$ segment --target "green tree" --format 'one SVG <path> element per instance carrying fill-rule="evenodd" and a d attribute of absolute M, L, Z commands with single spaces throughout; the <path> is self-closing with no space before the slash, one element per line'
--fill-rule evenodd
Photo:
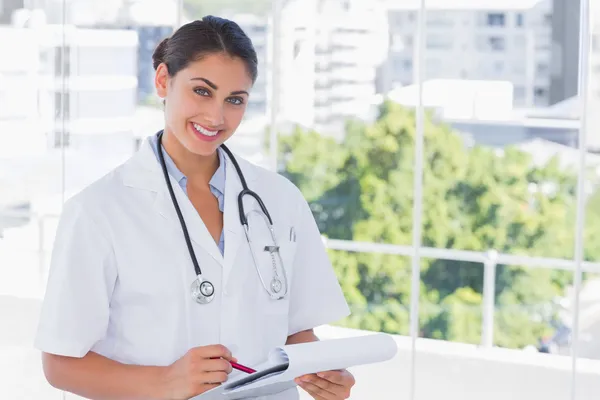
<path fill-rule="evenodd" d="M 501 152 L 480 146 L 466 147 L 460 136 L 449 127 L 426 115 L 422 213 L 422 246 L 478 251 L 497 250 L 504 253 L 566 258 L 573 258 L 576 175 L 561 169 L 555 159 L 544 166 L 535 166 L 528 154 L 509 147 Z M 323 233 L 330 238 L 407 245 L 411 244 L 413 201 L 414 146 L 416 133 L 415 112 L 391 103 L 384 103 L 376 123 L 349 122 L 341 144 L 314 132 L 297 131 L 281 137 L 279 151 L 285 166 L 283 173 L 297 184 L 306 196 Z M 409 257 L 392 255 L 331 251 L 331 258 L 354 314 L 343 323 L 348 326 L 404 334 L 408 333 L 411 271 Z M 483 267 L 481 263 L 422 258 L 421 269 L 420 322 L 422 336 L 468 342 L 480 342 Z M 548 333 L 556 311 L 552 304 L 573 278 L 571 272 L 498 265 L 496 277 L 496 344 L 508 347 L 519 347 L 536 342 L 537 338 Z M 599 224 L 588 224 L 586 258 L 598 259 L 598 235 L 592 231 Z M 596 222 L 600 212 L 589 212 Z"/>

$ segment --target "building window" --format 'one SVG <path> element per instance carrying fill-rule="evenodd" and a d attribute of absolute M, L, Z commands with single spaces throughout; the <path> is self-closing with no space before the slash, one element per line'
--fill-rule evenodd
<path fill-rule="evenodd" d="M 69 147 L 70 143 L 70 135 L 68 132 L 64 132 L 64 135 L 60 130 L 56 130 L 55 132 L 54 130 L 54 148 L 64 148 Z"/>
<path fill-rule="evenodd" d="M 54 70 L 54 74 L 56 77 L 65 76 L 71 76 L 70 65 L 70 53 L 71 48 L 67 46 L 64 47 L 56 47 L 55 52 L 54 63 L 55 61 Z"/>
<path fill-rule="evenodd" d="M 453 43 L 450 38 L 444 36 L 436 35 L 431 35 L 426 38 L 426 47 L 429 49 L 448 49 L 452 48 L 452 43 Z"/>
<path fill-rule="evenodd" d="M 505 26 L 505 14 L 503 13 L 488 13 L 487 16 L 487 25 L 490 26 Z"/>
<path fill-rule="evenodd" d="M 412 41 L 412 36 L 406 36 L 399 34 L 395 34 L 391 36 L 391 46 L 390 46 L 392 50 L 398 52 L 406 50 L 411 48 L 413 44 Z"/>
<path fill-rule="evenodd" d="M 547 63 L 538 63 L 537 65 L 536 72 L 538 75 L 545 76 L 547 75 L 549 71 L 549 67 Z"/>
<path fill-rule="evenodd" d="M 519 27 L 523 27 L 524 25 L 524 17 L 523 13 L 518 13 L 516 16 L 516 26 Z"/>
<path fill-rule="evenodd" d="M 56 92 L 54 96 L 55 98 L 55 113 L 56 117 L 66 120 L 69 120 L 70 116 L 70 95 L 67 91 L 67 93 Z"/>
<path fill-rule="evenodd" d="M 535 97 L 539 97 L 543 98 L 547 96 L 547 91 L 545 88 L 537 87 L 534 92 L 535 96 Z"/>
<path fill-rule="evenodd" d="M 504 51 L 506 46 L 505 45 L 505 38 L 496 36 L 492 36 L 488 38 L 488 42 L 491 49 L 491 50 L 496 51 Z"/>

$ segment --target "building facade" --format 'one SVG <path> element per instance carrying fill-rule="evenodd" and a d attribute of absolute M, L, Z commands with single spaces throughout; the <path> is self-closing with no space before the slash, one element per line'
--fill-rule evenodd
<path fill-rule="evenodd" d="M 516 106 L 544 106 L 550 104 L 550 68 L 552 49 L 551 35 L 552 29 L 552 0 L 489 0 L 485 1 L 467 0 L 454 1 L 434 0 L 427 2 L 426 21 L 426 52 L 422 79 L 508 80 L 514 85 L 514 102 Z M 414 36 L 417 30 L 419 2 L 391 0 L 389 4 L 390 45 L 387 63 L 381 68 L 380 91 L 386 92 L 395 87 L 408 85 L 416 81 L 418 37 Z"/>

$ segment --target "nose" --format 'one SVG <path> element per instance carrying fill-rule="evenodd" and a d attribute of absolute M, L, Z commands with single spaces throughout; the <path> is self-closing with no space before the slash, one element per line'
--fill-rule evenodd
<path fill-rule="evenodd" d="M 224 121 L 224 116 L 223 109 L 222 105 L 221 105 L 216 102 L 211 103 L 213 104 L 208 105 L 203 114 L 203 118 L 209 126 L 216 127 L 222 125 Z"/>

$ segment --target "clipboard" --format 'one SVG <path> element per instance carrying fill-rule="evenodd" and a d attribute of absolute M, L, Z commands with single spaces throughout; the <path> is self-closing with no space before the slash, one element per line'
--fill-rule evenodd
<path fill-rule="evenodd" d="M 251 374 L 241 374 L 231 375 L 229 379 L 220 386 L 195 397 L 191 400 L 232 400 L 276 394 L 297 386 L 293 379 L 301 375 L 332 370 L 345 369 L 355 366 L 383 362 L 392 358 L 397 354 L 398 346 L 392 336 L 385 334 L 374 334 L 362 336 L 288 345 L 275 348 L 269 352 L 265 361 L 251 367 L 257 371 Z"/>

